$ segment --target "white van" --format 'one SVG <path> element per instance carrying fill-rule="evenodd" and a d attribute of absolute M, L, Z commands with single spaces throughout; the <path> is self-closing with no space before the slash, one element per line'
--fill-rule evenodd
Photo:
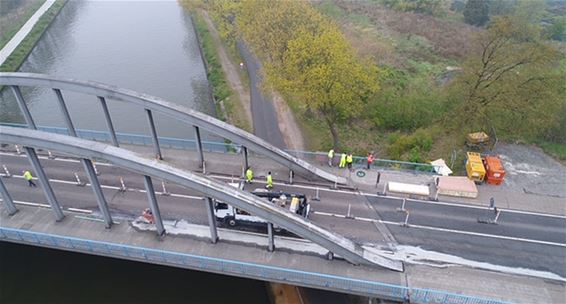
<path fill-rule="evenodd" d="M 257 189 L 251 193 L 259 197 L 266 198 L 271 202 L 283 208 L 288 208 L 288 210 L 297 214 L 305 218 L 308 218 L 310 210 L 310 206 L 305 195 L 301 194 L 268 191 L 264 189 Z M 226 224 L 227 226 L 234 227 L 240 225 L 252 225 L 265 226 L 268 222 L 262 218 L 253 215 L 243 210 L 234 207 L 226 203 L 215 200 L 214 211 L 217 221 Z M 230 185 L 243 190 L 243 183 L 229 183 Z M 277 231 L 282 229 L 279 227 L 273 227 Z"/>

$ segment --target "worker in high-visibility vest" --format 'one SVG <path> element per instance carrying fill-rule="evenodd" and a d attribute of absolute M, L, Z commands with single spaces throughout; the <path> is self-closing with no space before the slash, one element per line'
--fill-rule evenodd
<path fill-rule="evenodd" d="M 330 149 L 328 153 L 328 164 L 331 168 L 332 166 L 332 164 L 335 152 L 333 149 Z"/>
<path fill-rule="evenodd" d="M 368 171 L 370 169 L 373 162 L 375 158 L 374 156 L 374 152 L 372 150 L 369 154 L 368 152 L 367 161 L 367 167 Z"/>
<path fill-rule="evenodd" d="M 23 176 L 28 182 L 28 186 L 31 187 L 36 187 L 36 185 L 33 181 L 33 177 L 30 171 L 29 170 L 25 170 L 23 174 Z"/>
<path fill-rule="evenodd" d="M 350 171 L 352 170 L 353 158 L 352 153 L 349 153 L 346 158 L 346 162 L 347 166 Z"/>
<path fill-rule="evenodd" d="M 253 179 L 253 172 L 251 168 L 252 167 L 248 167 L 246 171 L 246 183 L 252 183 Z"/>
<path fill-rule="evenodd" d="M 271 172 L 268 172 L 268 174 L 266 178 L 267 182 L 266 187 L 268 189 L 272 189 L 273 187 L 273 181 L 272 177 Z"/>
<path fill-rule="evenodd" d="M 346 165 L 346 155 L 347 154 L 343 153 L 341 155 L 339 166 L 339 168 L 344 168 Z"/>

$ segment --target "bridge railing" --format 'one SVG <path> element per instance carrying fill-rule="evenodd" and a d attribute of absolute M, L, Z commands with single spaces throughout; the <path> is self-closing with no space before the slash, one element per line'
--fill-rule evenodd
<path fill-rule="evenodd" d="M 279 267 L 207 257 L 183 253 L 132 246 L 56 235 L 10 228 L 0 227 L 0 240 L 31 244 L 62 249 L 143 261 L 153 263 L 171 265 L 187 268 L 266 280 L 279 281 L 306 286 L 317 286 L 354 293 L 370 295 L 413 303 L 496 304 L 504 304 L 508 303 L 497 300 L 473 297 L 436 290 L 413 288 L 384 283 L 289 269 Z"/>
<path fill-rule="evenodd" d="M 435 166 L 428 164 L 382 159 L 375 159 L 371 167 L 374 169 L 385 168 L 395 170 L 412 171 L 435 174 Z M 192 139 L 184 139 L 159 136 L 160 146 L 174 149 L 197 150 L 196 141 Z M 203 150 L 209 152 L 234 153 L 240 153 L 242 145 L 230 143 L 207 141 L 202 141 Z M 117 140 L 122 144 L 150 146 L 153 144 L 151 137 L 146 135 L 116 132 Z M 313 163 L 327 164 L 327 153 L 323 152 L 315 152 L 295 150 L 284 150 L 288 153 L 296 157 Z M 77 135 L 82 138 L 92 140 L 106 142 L 111 142 L 109 132 L 83 129 L 76 129 Z M 39 130 L 47 132 L 60 134 L 69 135 L 68 129 L 61 127 L 38 126 Z M 353 156 L 353 165 L 355 169 L 366 168 L 367 165 L 365 157 L 357 156 Z M 27 125 L 15 123 L 0 123 L 0 125 L 27 128 Z M 336 156 L 333 163 L 338 164 L 339 156 Z M 253 154 L 262 158 L 264 156 Z M 251 150 L 249 153 L 254 154 Z"/>

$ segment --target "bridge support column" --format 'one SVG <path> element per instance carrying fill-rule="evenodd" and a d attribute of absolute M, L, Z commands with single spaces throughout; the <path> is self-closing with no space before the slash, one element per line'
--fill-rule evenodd
<path fill-rule="evenodd" d="M 90 159 L 81 159 L 81 162 L 88 176 L 94 193 L 96 197 L 99 208 L 103 216 L 106 228 L 110 228 L 112 225 L 112 221 L 108 206 L 104 196 L 99 182 L 97 176 L 96 171 L 92 162 Z M 54 88 L 53 90 L 57 97 L 58 102 L 62 112 L 70 135 L 77 138 L 77 134 L 73 124 L 69 113 L 65 103 L 64 99 L 60 90 Z"/>
<path fill-rule="evenodd" d="M 101 104 L 105 117 L 106 122 L 110 135 L 112 142 L 113 146 L 119 147 L 119 145 L 115 131 L 110 115 L 105 98 L 103 97 L 98 96 L 98 98 Z"/>
<path fill-rule="evenodd" d="M 275 248 L 274 243 L 274 242 L 273 223 L 269 222 L 268 222 L 267 226 L 268 230 L 268 250 L 269 252 L 273 252 Z"/>
<path fill-rule="evenodd" d="M 152 135 L 154 146 L 155 154 L 157 159 L 161 160 L 163 159 L 160 148 L 154 121 L 153 116 L 151 110 L 147 109 L 145 109 L 145 110 L 147 114 L 148 120 L 150 127 Z"/>
<path fill-rule="evenodd" d="M 244 172 L 246 171 L 249 166 L 248 157 L 248 151 L 246 147 L 244 146 L 242 146 L 242 152 L 244 160 Z"/>
<path fill-rule="evenodd" d="M 204 168 L 204 159 L 202 143 L 201 138 L 200 131 L 199 127 L 195 126 L 194 127 L 195 133 L 195 137 L 196 145 L 198 153 L 199 159 L 199 168 Z"/>
<path fill-rule="evenodd" d="M 151 210 L 154 217 L 155 222 L 157 230 L 158 236 L 164 236 L 166 231 L 165 230 L 160 213 L 160 212 L 151 177 L 146 175 L 144 177 L 144 182 Z"/>
<path fill-rule="evenodd" d="M 45 195 L 56 217 L 56 221 L 60 221 L 64 219 L 64 215 L 60 206 L 51 187 L 48 179 L 41 165 L 36 153 L 34 149 L 29 147 L 24 147 L 25 150 L 33 170 L 37 175 Z"/>
<path fill-rule="evenodd" d="M 76 137 L 77 137 L 76 131 L 73 124 L 61 92 L 59 89 L 54 88 L 53 90 L 55 94 L 57 97 L 58 102 L 66 124 L 68 129 L 69 135 Z"/>
<path fill-rule="evenodd" d="M 87 173 L 94 193 L 96 197 L 99 208 L 104 218 L 105 226 L 107 229 L 111 228 L 113 223 L 110 212 L 99 182 L 91 160 L 87 159 L 82 159 L 81 161 Z"/>
<path fill-rule="evenodd" d="M 3 202 L 7 209 L 7 211 L 9 215 L 13 215 L 18 212 L 18 209 L 16 208 L 10 195 L 2 181 L 1 177 L 0 179 L 0 192 L 2 196 Z"/>
<path fill-rule="evenodd" d="M 24 100 L 20 89 L 19 86 L 11 86 L 11 88 L 15 96 L 18 103 L 20 109 L 27 123 L 29 128 L 32 129 L 37 130 L 37 128 L 32 117 L 30 112 Z"/>
<path fill-rule="evenodd" d="M 207 211 L 207 213 L 209 224 L 211 238 L 211 242 L 215 244 L 218 241 L 219 237 L 218 239 L 216 220 L 214 213 L 214 203 L 212 198 L 208 197 L 207 197 L 203 200 L 205 200 L 205 204 Z"/>

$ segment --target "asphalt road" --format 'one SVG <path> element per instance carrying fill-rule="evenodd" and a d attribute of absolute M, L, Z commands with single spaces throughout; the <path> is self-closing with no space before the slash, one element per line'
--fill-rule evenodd
<path fill-rule="evenodd" d="M 385 238 L 376 225 L 385 225 L 399 245 L 419 246 L 424 249 L 449 254 L 471 260 L 512 267 L 552 272 L 566 278 L 566 218 L 504 210 L 500 215 L 497 225 L 479 223 L 478 218 L 494 218 L 494 212 L 483 208 L 419 201 L 406 201 L 405 209 L 410 212 L 408 228 L 400 225 L 405 219 L 405 213 L 396 210 L 401 207 L 401 200 L 386 197 L 366 196 L 353 192 L 322 189 L 319 194 L 320 201 L 310 200 L 313 212 L 310 218 L 313 222 L 362 243 L 385 243 Z M 99 178 L 111 211 L 115 217 L 131 218 L 139 215 L 142 209 L 149 207 L 143 184 L 143 176 L 112 166 L 98 164 Z M 43 165 L 58 199 L 63 206 L 98 211 L 97 203 L 89 186 L 81 187 L 76 185 L 74 173 L 83 181 L 88 181 L 78 160 L 72 159 L 60 159 L 52 160 L 41 158 Z M 202 196 L 195 191 L 167 183 L 166 187 L 171 196 L 157 195 L 164 219 L 184 219 L 195 224 L 208 224 Z M 0 153 L 0 166 L 5 164 L 12 174 L 21 176 L 2 179 L 15 201 L 46 203 L 41 188 L 29 188 L 20 173 L 30 167 L 26 157 Z M 275 190 L 305 194 L 311 198 L 315 196 L 315 189 L 307 185 L 286 185 L 276 181 Z M 265 186 L 260 181 L 246 186 L 245 190 L 252 190 Z M 155 191 L 162 191 L 161 180 L 154 180 Z M 128 191 L 119 192 L 121 176 Z M 229 183 L 230 178 L 214 177 Z M 346 218 L 347 213 L 354 218 Z"/>
<path fill-rule="evenodd" d="M 251 108 L 254 134 L 277 147 L 282 149 L 286 147 L 282 134 L 279 127 L 275 109 L 272 101 L 262 94 L 260 88 L 261 84 L 261 80 L 259 75 L 261 67 L 259 62 L 250 52 L 242 42 L 238 42 L 237 45 L 243 58 L 244 59 L 250 82 L 250 92 Z"/>

